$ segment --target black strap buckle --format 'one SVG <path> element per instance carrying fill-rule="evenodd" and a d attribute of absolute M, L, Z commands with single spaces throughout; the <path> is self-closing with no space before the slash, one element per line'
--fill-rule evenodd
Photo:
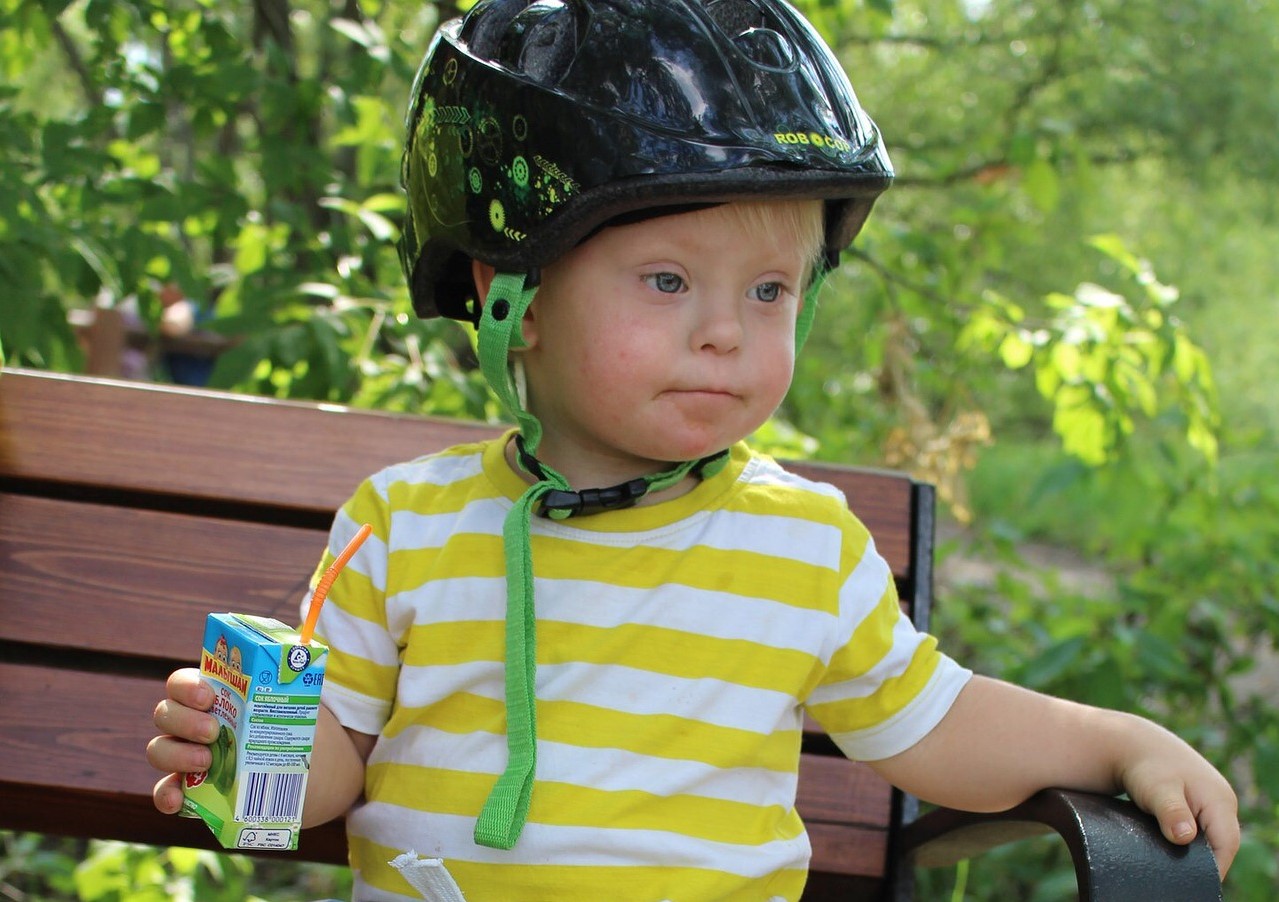
<path fill-rule="evenodd" d="M 574 491 L 550 490 L 541 500 L 539 510 L 540 516 L 549 517 L 554 512 L 567 512 L 568 516 L 629 508 L 648 492 L 648 483 L 642 479 L 634 479 L 611 487 Z"/>

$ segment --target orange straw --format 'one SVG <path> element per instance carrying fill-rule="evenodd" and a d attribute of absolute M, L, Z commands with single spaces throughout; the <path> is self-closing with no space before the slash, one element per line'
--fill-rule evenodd
<path fill-rule="evenodd" d="M 315 589 L 303 627 L 300 633 L 300 643 L 305 646 L 310 644 L 321 608 L 334 581 L 350 559 L 371 533 L 371 526 L 365 523 L 323 574 Z"/>

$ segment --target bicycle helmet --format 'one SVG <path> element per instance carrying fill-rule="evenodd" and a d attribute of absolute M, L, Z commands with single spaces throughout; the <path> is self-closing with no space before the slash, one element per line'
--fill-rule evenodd
<path fill-rule="evenodd" d="M 442 25 L 418 71 L 407 119 L 402 178 L 409 200 L 400 253 L 417 314 L 479 322 L 469 260 L 478 259 L 500 271 L 535 273 L 615 217 L 656 207 L 698 205 L 764 197 L 826 199 L 826 256 L 832 264 L 860 229 L 875 199 L 891 183 L 893 172 L 877 128 L 862 110 L 839 63 L 813 28 L 785 0 L 481 0 L 465 17 Z"/>

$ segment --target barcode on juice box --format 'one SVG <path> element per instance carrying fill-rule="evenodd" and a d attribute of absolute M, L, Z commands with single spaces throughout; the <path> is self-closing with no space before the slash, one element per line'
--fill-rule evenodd
<path fill-rule="evenodd" d="M 305 774 L 299 773 L 249 773 L 243 799 L 242 820 L 252 822 L 281 822 L 299 819 Z"/>

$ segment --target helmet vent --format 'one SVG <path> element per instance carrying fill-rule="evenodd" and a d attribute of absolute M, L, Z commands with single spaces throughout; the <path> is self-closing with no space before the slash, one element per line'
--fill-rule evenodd
<path fill-rule="evenodd" d="M 508 70 L 519 73 L 542 85 L 554 85 L 565 74 L 576 54 L 580 29 L 578 21 L 580 10 L 560 0 L 489 0 L 474 6 L 463 22 L 460 35 L 475 58 L 498 63 Z"/>
<path fill-rule="evenodd" d="M 531 0 L 489 0 L 489 2 L 476 4 L 463 21 L 460 32 L 460 37 L 468 46 L 472 54 L 478 59 L 491 60 L 496 57 L 499 45 L 512 20 L 530 4 Z"/>
<path fill-rule="evenodd" d="M 767 27 L 768 22 L 759 8 L 748 0 L 710 0 L 706 5 L 706 11 L 720 28 L 731 37 L 741 35 L 752 29 Z"/>
<path fill-rule="evenodd" d="M 559 0 L 538 0 L 515 17 L 511 24 L 510 35 L 517 38 L 520 48 L 517 69 L 538 83 L 546 85 L 558 83 L 569 67 L 576 54 L 578 41 L 578 27 L 575 11 Z"/>

